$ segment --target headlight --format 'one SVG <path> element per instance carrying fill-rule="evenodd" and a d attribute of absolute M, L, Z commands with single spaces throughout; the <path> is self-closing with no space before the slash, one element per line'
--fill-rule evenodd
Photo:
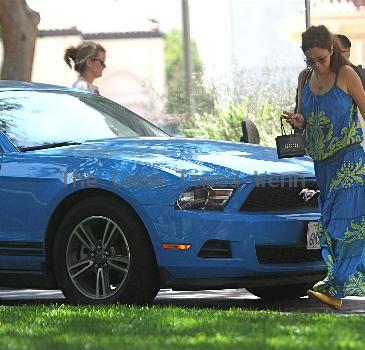
<path fill-rule="evenodd" d="M 192 210 L 219 210 L 223 209 L 225 205 L 228 201 L 232 195 L 234 191 L 239 185 L 213 185 L 211 186 L 193 187 L 189 188 L 180 195 L 175 204 L 175 209 Z"/>

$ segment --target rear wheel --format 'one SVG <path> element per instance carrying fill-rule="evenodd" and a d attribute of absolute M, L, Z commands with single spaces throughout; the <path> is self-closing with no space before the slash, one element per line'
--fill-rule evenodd
<path fill-rule="evenodd" d="M 261 298 L 271 300 L 276 300 L 295 299 L 305 295 L 307 290 L 313 286 L 313 283 L 303 283 L 301 284 L 286 285 L 278 286 L 256 287 L 250 288 L 246 288 L 249 292 Z"/>
<path fill-rule="evenodd" d="M 145 228 L 137 218 L 135 214 L 127 205 L 106 197 L 95 197 L 89 200 L 81 202 L 69 211 L 59 228 L 56 235 L 53 253 L 56 279 L 66 298 L 74 303 L 89 304 L 105 304 L 117 302 L 143 304 L 152 302 L 158 291 L 160 286 L 154 253 Z"/>

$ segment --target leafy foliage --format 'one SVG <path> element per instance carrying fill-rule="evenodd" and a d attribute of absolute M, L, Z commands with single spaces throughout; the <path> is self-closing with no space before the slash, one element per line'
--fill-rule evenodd
<path fill-rule="evenodd" d="M 216 110 L 215 114 L 204 113 L 200 115 L 196 113 L 195 117 L 186 121 L 183 126 L 183 132 L 185 136 L 221 140 L 239 141 L 242 135 L 241 126 L 242 119 L 249 119 L 255 123 L 260 135 L 261 144 L 274 146 L 274 135 L 278 135 L 280 131 L 280 124 L 278 123 L 281 112 L 280 108 L 268 100 L 264 100 L 262 104 L 254 104 L 254 102 L 247 97 L 238 105 L 231 104 L 225 112 L 222 108 Z"/>
<path fill-rule="evenodd" d="M 242 119 L 249 119 L 255 123 L 260 135 L 260 143 L 264 145 L 275 146 L 275 138 L 280 132 L 280 116 L 283 110 L 293 110 L 294 104 L 295 83 L 296 75 L 295 71 L 291 72 L 286 71 L 275 66 L 270 67 L 266 67 L 259 72 L 250 70 L 240 70 L 227 75 L 223 80 L 209 90 L 213 92 L 213 98 L 215 99 L 214 110 L 210 112 L 197 113 L 191 120 L 185 120 L 182 128 L 184 136 L 235 141 L 239 141 L 242 135 L 241 126 Z"/>
<path fill-rule="evenodd" d="M 166 108 L 168 113 L 175 114 L 182 114 L 188 111 L 188 107 L 184 92 L 184 57 L 182 33 L 176 29 L 167 33 L 165 43 L 165 56 L 167 79 L 167 85 L 168 91 Z M 204 67 L 198 51 L 196 43 L 192 40 L 191 47 L 193 66 L 193 87 L 195 104 L 195 108 L 198 113 L 211 112 L 214 107 L 214 98 L 211 92 L 206 87 L 203 80 L 203 73 Z"/>
<path fill-rule="evenodd" d="M 182 70 L 184 58 L 182 35 L 181 31 L 173 28 L 166 36 L 165 53 L 165 57 L 167 73 L 167 81 L 170 82 L 174 77 L 177 71 Z M 201 59 L 199 55 L 196 43 L 192 40 L 191 47 L 192 57 L 194 64 L 194 73 L 202 73 L 203 69 L 203 64 Z"/>

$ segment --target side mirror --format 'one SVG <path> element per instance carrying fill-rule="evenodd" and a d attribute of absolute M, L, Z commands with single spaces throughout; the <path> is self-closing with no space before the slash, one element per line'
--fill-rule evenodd
<path fill-rule="evenodd" d="M 242 133 L 242 138 L 241 136 L 240 142 L 256 144 L 260 144 L 260 140 L 259 133 L 255 124 L 255 123 L 248 119 L 241 121 Z"/>

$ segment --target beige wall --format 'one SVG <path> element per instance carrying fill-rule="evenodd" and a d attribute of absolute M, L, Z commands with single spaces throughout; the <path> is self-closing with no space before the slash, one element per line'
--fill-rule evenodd
<path fill-rule="evenodd" d="M 313 18 L 312 23 L 315 25 L 323 24 L 327 26 L 332 33 L 337 33 L 346 35 L 350 39 L 351 43 L 351 55 L 350 60 L 355 64 L 360 64 L 365 65 L 365 12 L 356 12 L 350 14 L 342 15 L 338 14 L 330 15 L 318 15 Z"/>
<path fill-rule="evenodd" d="M 155 37 L 157 38 L 109 39 L 94 40 L 104 46 L 107 52 L 106 68 L 102 77 L 94 82 L 99 88 L 101 94 L 125 106 L 146 117 L 153 114 L 159 114 L 163 109 L 163 101 L 166 94 L 166 84 L 164 54 L 164 37 Z M 33 66 L 32 81 L 67 86 L 71 86 L 76 79 L 77 73 L 69 68 L 63 60 L 64 51 L 67 46 L 78 44 L 82 39 L 79 35 L 53 36 L 41 37 L 37 39 Z M 0 64 L 2 64 L 2 42 L 0 48 Z"/>
<path fill-rule="evenodd" d="M 32 75 L 32 81 L 37 82 L 54 84 L 59 85 L 70 86 L 75 78 L 75 74 L 67 66 L 63 59 L 64 49 L 79 42 L 80 38 L 79 36 L 56 36 L 52 37 L 48 37 L 38 38 L 36 43 Z"/>
<path fill-rule="evenodd" d="M 145 111 L 151 110 L 152 113 L 159 112 L 162 108 L 162 99 L 158 98 L 166 95 L 166 84 L 164 54 L 164 38 L 149 38 L 147 39 L 139 38 L 137 39 L 119 39 L 97 40 L 103 45 L 107 51 L 107 67 L 104 71 L 103 77 L 98 80 L 97 84 L 102 94 L 116 101 L 125 105 L 141 114 L 145 114 Z M 159 101 L 158 111 L 152 111 L 150 107 Z"/>

